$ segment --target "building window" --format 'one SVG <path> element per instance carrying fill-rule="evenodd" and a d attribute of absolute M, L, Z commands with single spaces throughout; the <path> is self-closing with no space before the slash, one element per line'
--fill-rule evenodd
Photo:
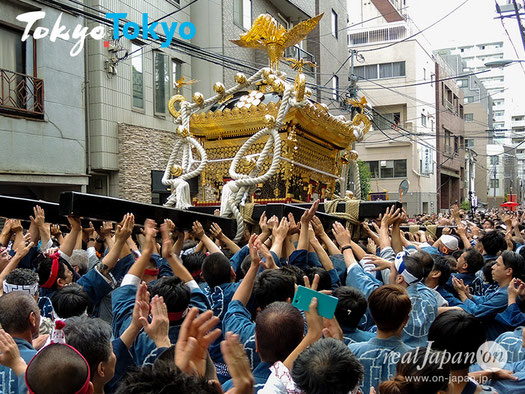
<path fill-rule="evenodd" d="M 490 188 L 494 189 L 498 189 L 499 187 L 499 179 L 490 179 Z"/>
<path fill-rule="evenodd" d="M 445 142 L 445 152 L 450 154 L 451 153 L 452 153 L 451 139 L 452 137 L 451 132 L 447 130 L 444 130 Z"/>
<path fill-rule="evenodd" d="M 133 97 L 132 102 L 133 107 L 137 108 L 144 109 L 144 87 L 143 80 L 144 76 L 143 71 L 143 50 L 141 46 L 132 43 L 131 47 L 132 83 L 132 93 Z"/>
<path fill-rule="evenodd" d="M 464 103 L 466 104 L 475 102 L 474 101 L 474 97 L 472 96 L 468 96 L 464 97 Z"/>
<path fill-rule="evenodd" d="M 155 114 L 165 114 L 167 109 L 167 104 L 169 99 L 170 89 L 170 83 L 169 60 L 168 56 L 160 52 L 154 52 L 154 87 L 155 91 L 154 98 L 154 104 Z"/>
<path fill-rule="evenodd" d="M 467 148 L 474 148 L 474 140 L 472 139 L 465 139 L 466 147 Z"/>
<path fill-rule="evenodd" d="M 338 100 L 338 94 L 339 84 L 339 80 L 337 75 L 334 75 L 332 79 L 332 96 L 333 100 Z"/>
<path fill-rule="evenodd" d="M 401 113 L 398 112 L 394 113 L 387 113 L 378 115 L 374 117 L 374 122 L 380 130 L 390 129 L 391 128 L 395 128 L 396 126 L 400 126 L 400 114 Z"/>
<path fill-rule="evenodd" d="M 24 74 L 26 73 L 25 66 L 25 43 L 21 41 L 22 33 L 17 31 L 6 28 L 0 26 L 0 47 L 2 55 L 0 58 L 0 68 L 10 71 Z"/>
<path fill-rule="evenodd" d="M 493 165 L 498 165 L 499 163 L 499 156 L 495 155 L 494 156 L 490 156 L 490 164 Z"/>
<path fill-rule="evenodd" d="M 250 29 L 252 22 L 252 0 L 234 0 L 234 23 L 239 26 L 247 30 Z"/>
<path fill-rule="evenodd" d="M 37 74 L 35 66 L 37 60 L 32 56 L 35 52 L 36 42 L 30 33 L 27 40 L 22 42 L 22 32 L 2 26 L 0 26 L 0 80 L 3 82 L 0 90 L 0 107 L 8 112 L 13 112 L 20 116 L 20 112 L 40 117 L 44 114 L 44 80 L 36 78 Z"/>
<path fill-rule="evenodd" d="M 421 125 L 424 127 L 426 127 L 426 122 L 427 118 L 425 114 L 421 114 Z"/>
<path fill-rule="evenodd" d="M 331 32 L 333 36 L 337 39 L 338 37 L 338 17 L 337 13 L 333 10 L 332 9 L 331 16 Z"/>
<path fill-rule="evenodd" d="M 172 59 L 172 68 L 171 72 L 172 84 L 174 94 L 178 94 L 178 88 L 175 86 L 176 82 L 182 78 L 182 61 L 181 61 L 177 59 Z"/>
<path fill-rule="evenodd" d="M 472 113 L 468 113 L 464 114 L 464 121 L 467 122 L 472 122 L 474 119 L 474 114 Z"/>
<path fill-rule="evenodd" d="M 405 158 L 401 160 L 392 160 L 370 161 L 366 162 L 370 172 L 372 178 L 399 178 L 407 176 L 407 162 Z"/>
<path fill-rule="evenodd" d="M 405 62 L 384 63 L 382 64 L 377 64 L 362 66 L 358 66 L 354 68 L 354 75 L 363 79 L 378 79 L 397 77 L 401 77 L 406 75 Z"/>

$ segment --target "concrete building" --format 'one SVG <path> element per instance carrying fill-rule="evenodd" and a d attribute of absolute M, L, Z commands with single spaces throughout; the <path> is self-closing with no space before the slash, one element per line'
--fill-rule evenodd
<path fill-rule="evenodd" d="M 167 23 L 191 21 L 195 25 L 197 33 L 190 43 L 207 52 L 227 57 L 237 63 L 218 61 L 211 56 L 197 56 L 197 50 L 182 51 L 176 47 L 162 48 L 157 44 L 137 39 L 132 42 L 126 39 L 110 42 L 110 48 L 104 48 L 102 42 L 90 41 L 87 52 L 89 69 L 89 139 L 90 153 L 88 165 L 91 176 L 89 191 L 149 203 L 164 203 L 169 193 L 160 181 L 175 140 L 173 120 L 167 109 L 168 98 L 177 93 L 174 82 L 182 77 L 199 80 L 196 84 L 184 87 L 181 92 L 188 99 L 197 91 L 207 97 L 215 94 L 212 89 L 215 82 L 223 82 L 226 87 L 233 86 L 235 72 L 242 71 L 248 76 L 269 63 L 266 51 L 238 47 L 229 41 L 245 33 L 259 14 L 268 13 L 288 29 L 294 25 L 322 12 L 326 12 L 318 27 L 302 42 L 286 51 L 285 56 L 313 61 L 318 68 L 305 67 L 308 84 L 327 84 L 324 89 L 314 90 L 314 97 L 328 104 L 332 110 L 340 108 L 339 81 L 347 80 L 348 64 L 340 70 L 335 78 L 331 78 L 347 56 L 346 39 L 338 30 L 346 24 L 346 7 L 343 2 L 294 0 L 286 1 L 227 0 L 223 2 L 198 2 L 164 19 Z M 105 10 L 128 12 L 127 20 L 141 22 L 142 12 L 147 12 L 150 21 L 176 11 L 181 5 L 179 1 L 148 1 L 135 6 L 121 0 L 89 0 L 89 6 Z M 294 79 L 295 73 L 284 61 L 279 67 Z M 197 193 L 200 182 L 196 178 L 190 185 L 193 194 Z M 127 50 L 131 55 L 115 64 L 114 59 L 123 56 Z"/>
<path fill-rule="evenodd" d="M 438 205 L 441 210 L 447 210 L 455 203 L 460 204 L 465 198 L 465 145 L 463 93 L 453 79 L 442 80 L 458 74 L 441 56 L 436 55 L 435 71 L 436 81 L 441 81 L 436 83 L 436 144 L 437 154 L 436 158 L 437 166 Z"/>
<path fill-rule="evenodd" d="M 71 57 L 70 52 L 75 42 L 59 39 L 52 43 L 48 37 L 34 39 L 33 34 L 38 27 L 51 29 L 62 11 L 61 23 L 70 26 L 82 24 L 83 20 L 76 15 L 37 2 L 8 0 L 0 3 L 0 78 L 2 88 L 0 92 L 0 138 L 2 142 L 0 149 L 0 194 L 50 200 L 57 200 L 60 192 L 66 190 L 85 190 L 88 180 L 86 169 L 85 89 L 84 60 L 83 56 Z M 33 24 L 27 40 L 22 41 L 22 36 L 27 24 L 16 19 L 17 15 L 36 11 L 45 11 L 45 17 Z"/>
<path fill-rule="evenodd" d="M 488 142 L 492 142 L 493 136 L 493 128 L 492 99 L 487 90 L 477 75 L 469 75 L 462 78 L 456 79 L 456 84 L 460 87 L 465 97 L 472 97 L 469 102 L 464 104 L 465 153 L 465 186 L 466 192 L 465 196 L 471 201 L 477 201 L 477 207 L 486 207 L 488 200 L 488 186 L 487 173 L 491 170 L 487 166 L 487 146 Z M 463 74 L 464 62 L 459 55 L 443 55 L 442 57 L 452 69 L 455 75 Z"/>
<path fill-rule="evenodd" d="M 172 116 L 168 113 L 167 106 L 169 98 L 178 92 L 173 83 L 182 77 L 191 78 L 191 57 L 170 47 L 161 48 L 161 44 L 139 38 L 132 41 L 125 38 L 109 41 L 109 46 L 105 47 L 103 41 L 88 40 L 85 52 L 88 69 L 87 79 L 88 83 L 88 170 L 90 175 L 89 192 L 120 197 L 147 203 L 158 202 L 169 193 L 157 180 L 161 177 L 175 141 Z M 126 19 L 142 25 L 143 13 L 147 12 L 149 21 L 162 17 L 180 8 L 179 2 L 149 1 L 131 4 L 121 0 L 90 0 L 85 3 L 92 9 L 99 9 L 108 12 L 127 12 Z M 169 24 L 190 21 L 189 7 L 161 20 Z M 180 93 L 191 98 L 191 88 L 185 86 Z M 106 27 L 108 38 L 112 38 L 112 31 Z M 96 26 L 95 22 L 87 21 L 87 27 Z M 162 29 L 159 24 L 155 31 L 162 34 Z"/>
<path fill-rule="evenodd" d="M 494 41 L 496 42 L 479 43 L 452 48 L 439 49 L 437 53 L 441 55 L 459 55 L 464 60 L 465 64 L 462 71 L 465 73 L 473 72 L 488 71 L 477 75 L 491 96 L 493 101 L 493 118 L 494 136 L 497 142 L 504 143 L 509 134 L 506 130 L 511 128 L 509 126 L 510 114 L 506 111 L 509 99 L 505 83 L 505 69 L 501 68 L 494 68 L 488 69 L 484 64 L 490 61 L 500 60 L 504 58 L 504 45 L 503 41 Z M 474 101 L 474 96 L 469 96 L 465 95 L 465 105 Z"/>
<path fill-rule="evenodd" d="M 519 119 L 525 115 L 525 109 L 522 104 L 521 91 L 513 85 L 512 81 L 516 81 L 515 73 L 517 69 L 505 68 L 489 68 L 485 67 L 486 62 L 516 57 L 512 49 L 502 41 L 479 43 L 452 48 L 447 48 L 436 51 L 442 55 L 460 55 L 465 62 L 462 72 L 478 72 L 487 71 L 477 75 L 487 90 L 493 101 L 492 108 L 492 119 L 493 138 L 489 140 L 489 145 L 495 144 L 499 146 L 490 146 L 488 151 L 496 153 L 506 151 L 510 155 L 515 155 L 522 145 L 516 145 L 521 141 L 519 132 L 521 125 L 512 119 Z M 505 195 L 510 189 L 510 179 L 507 183 L 502 182 L 488 181 L 488 196 L 491 200 L 504 201 Z M 489 178 L 493 177 L 494 172 L 501 175 L 510 173 L 504 169 L 504 160 L 499 160 L 494 170 L 493 158 L 487 157 L 486 169 L 491 172 Z M 517 158 L 517 176 L 522 176 L 525 169 L 525 156 L 521 153 Z M 475 103 L 476 95 L 465 95 L 465 104 Z M 520 180 L 516 178 L 512 180 L 514 193 L 520 189 Z"/>
<path fill-rule="evenodd" d="M 358 56 L 354 73 L 358 78 L 359 96 L 365 96 L 376 113 L 374 117 L 374 126 L 362 142 L 356 145 L 360 158 L 368 164 L 372 176 L 370 192 L 386 192 L 389 199 L 399 199 L 399 184 L 406 178 L 410 185 L 407 195 L 402 197 L 403 204 L 406 208 L 409 215 L 424 212 L 436 212 L 438 208 L 437 200 L 436 137 L 436 118 L 435 103 L 436 99 L 435 62 L 425 43 L 417 37 L 392 46 L 386 45 L 409 36 L 415 31 L 411 22 L 402 12 L 403 2 L 351 0 L 350 5 L 350 25 L 359 24 L 348 30 L 348 47 L 362 53 L 362 57 Z"/>
<path fill-rule="evenodd" d="M 525 185 L 523 180 L 525 179 L 525 115 L 517 115 L 511 117 L 512 139 L 513 145 L 516 151 L 516 156 L 518 163 L 517 173 L 516 175 L 517 179 L 515 187 L 516 189 L 515 193 L 518 194 L 518 201 L 523 201 L 525 194 Z"/>
<path fill-rule="evenodd" d="M 487 176 L 489 185 L 488 208 L 498 208 L 501 203 L 505 202 L 507 194 L 517 194 L 519 187 L 519 181 L 516 176 L 517 174 L 517 161 L 514 147 L 509 145 L 489 144 L 487 148 L 488 159 L 490 164 Z"/>

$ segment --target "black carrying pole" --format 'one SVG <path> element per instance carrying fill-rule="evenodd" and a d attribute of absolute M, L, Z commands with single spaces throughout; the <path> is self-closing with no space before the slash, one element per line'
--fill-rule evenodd
<path fill-rule="evenodd" d="M 211 214 L 203 213 L 187 210 L 182 210 L 149 204 L 139 203 L 127 200 L 104 196 L 74 192 L 65 192 L 60 195 L 59 215 L 71 215 L 92 220 L 105 220 L 119 222 L 126 213 L 133 213 L 135 217 L 135 224 L 143 224 L 147 218 L 155 220 L 160 225 L 166 219 L 171 219 L 177 228 L 183 230 L 191 230 L 193 221 L 199 221 L 202 225 L 205 231 L 208 231 L 213 221 L 219 225 L 226 236 L 233 238 L 236 232 L 236 221 L 232 219 L 215 216 Z"/>

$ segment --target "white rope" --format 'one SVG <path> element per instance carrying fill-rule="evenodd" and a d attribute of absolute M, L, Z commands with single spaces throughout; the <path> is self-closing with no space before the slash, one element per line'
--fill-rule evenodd
<path fill-rule="evenodd" d="M 180 209 L 185 209 L 191 205 L 191 199 L 187 180 L 195 177 L 199 175 L 205 167 L 208 161 L 207 155 L 203 146 L 195 139 L 189 135 L 179 137 L 174 147 L 171 154 L 162 179 L 162 183 L 171 187 L 171 194 L 164 205 L 170 207 L 174 207 Z M 181 102 L 180 116 L 175 119 L 175 124 L 179 127 L 183 127 L 189 134 L 190 126 L 190 119 L 191 115 L 202 107 L 206 107 L 214 104 L 221 99 L 238 91 L 258 80 L 265 70 L 270 70 L 264 67 L 247 80 L 245 84 L 239 84 L 225 91 L 225 94 L 218 94 L 204 101 L 202 105 L 185 101 Z M 182 174 L 176 178 L 170 180 L 170 175 L 171 169 L 176 163 L 181 150 L 182 150 L 182 156 L 180 165 L 183 170 Z M 200 156 L 200 160 L 193 160 L 192 146 L 197 150 Z M 192 166 L 196 161 L 200 164 L 192 171 L 190 171 Z"/>
<path fill-rule="evenodd" d="M 361 200 L 361 194 L 360 175 L 359 168 L 357 160 L 353 160 L 351 161 L 353 169 L 354 187 L 354 196 L 357 200 Z"/>
<path fill-rule="evenodd" d="M 281 101 L 277 117 L 273 126 L 264 128 L 253 135 L 245 142 L 236 154 L 229 168 L 229 173 L 233 180 L 228 183 L 223 190 L 223 194 L 221 197 L 221 216 L 228 216 L 233 215 L 237 222 L 237 231 L 234 241 L 238 241 L 242 238 L 244 231 L 244 220 L 238 206 L 243 206 L 247 197 L 252 193 L 254 188 L 257 184 L 266 182 L 277 172 L 281 158 L 281 139 L 279 135 L 279 130 L 283 123 L 284 118 L 291 106 L 300 106 L 305 105 L 303 101 L 299 103 L 293 98 L 294 86 L 278 79 L 276 83 L 283 83 L 285 89 Z M 239 161 L 244 157 L 246 153 L 253 145 L 257 141 L 268 134 L 270 136 L 258 158 L 255 166 L 249 174 L 241 174 L 236 172 Z M 269 170 L 262 175 L 258 175 L 265 160 L 271 156 L 273 156 Z M 271 152 L 273 145 L 273 155 Z M 279 77 L 284 76 L 281 73 Z"/>

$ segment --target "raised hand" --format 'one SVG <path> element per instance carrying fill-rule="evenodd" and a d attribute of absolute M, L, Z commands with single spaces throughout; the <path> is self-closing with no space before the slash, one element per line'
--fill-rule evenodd
<path fill-rule="evenodd" d="M 400 208 L 395 209 L 395 205 L 391 205 L 393 206 L 387 208 L 385 213 L 382 217 L 381 222 L 381 226 L 386 225 L 384 226 L 389 226 L 398 220 L 401 214 L 401 212 Z"/>
<path fill-rule="evenodd" d="M 192 308 L 187 315 L 181 327 L 175 350 L 175 364 L 184 372 L 191 374 L 203 376 L 206 368 L 206 352 L 211 343 L 217 339 L 221 333 L 219 328 L 212 330 L 220 321 L 218 317 L 213 316 L 213 312 L 210 310 L 198 315 L 198 308 Z"/>
<path fill-rule="evenodd" d="M 268 229 L 270 233 L 273 233 L 273 230 L 279 225 L 279 221 L 277 217 L 278 216 L 273 215 L 267 222 Z"/>
<path fill-rule="evenodd" d="M 377 246 L 373 240 L 373 239 L 369 237 L 368 240 L 367 245 L 367 249 L 368 253 L 373 254 L 375 254 L 377 250 Z"/>
<path fill-rule="evenodd" d="M 225 335 L 225 340 L 221 342 L 221 352 L 229 371 L 233 381 L 233 387 L 226 394 L 252 394 L 254 390 L 254 385 L 255 381 L 251 370 L 249 361 L 244 348 L 239 340 L 239 336 L 229 332 Z"/>
<path fill-rule="evenodd" d="M 50 231 L 51 235 L 55 236 L 55 237 L 61 234 L 60 226 L 57 224 L 53 224 L 52 226 L 51 224 Z"/>
<path fill-rule="evenodd" d="M 264 211 L 261 216 L 259 220 L 259 225 L 262 233 L 270 233 L 270 231 L 268 227 L 266 212 Z"/>
<path fill-rule="evenodd" d="M 19 376 L 24 373 L 26 368 L 26 364 L 24 360 L 20 357 L 20 352 L 16 343 L 10 334 L 9 334 L 2 329 L 0 329 L 0 364 L 9 368 L 13 370 L 15 374 Z"/>
<path fill-rule="evenodd" d="M 332 231 L 336 240 L 341 249 L 343 247 L 351 244 L 351 235 L 349 230 L 345 229 L 343 225 L 338 222 L 333 223 L 333 227 Z"/>
<path fill-rule="evenodd" d="M 31 222 L 35 224 L 39 228 L 44 226 L 45 222 L 45 214 L 44 209 L 37 205 L 33 209 L 34 213 L 34 217 L 30 215 L 30 218 Z"/>
<path fill-rule="evenodd" d="M 201 223 L 197 221 L 194 221 L 192 225 L 192 231 L 195 237 L 199 239 L 200 239 L 205 235 L 204 230 Z"/>
<path fill-rule="evenodd" d="M 321 237 L 326 234 L 323 226 L 320 220 L 317 216 L 314 216 L 311 221 L 312 226 L 317 237 Z"/>
<path fill-rule="evenodd" d="M 314 217 L 319 205 L 320 201 L 318 198 L 312 205 L 309 209 L 304 212 L 301 218 L 301 226 L 307 226 L 313 218 Z"/>
<path fill-rule="evenodd" d="M 279 225 L 272 230 L 272 235 L 276 238 L 280 238 L 284 240 L 288 233 L 290 225 L 286 217 L 283 217 L 280 222 Z"/>
<path fill-rule="evenodd" d="M 380 271 L 386 269 L 392 269 L 394 262 L 391 262 L 378 256 L 374 254 L 367 254 L 363 256 L 364 257 L 362 258 L 370 261 L 377 267 L 371 270 L 375 271 Z"/>
<path fill-rule="evenodd" d="M 70 222 L 71 230 L 74 231 L 81 231 L 81 222 L 79 218 L 77 217 L 71 216 L 67 216 L 69 224 Z"/>
<path fill-rule="evenodd" d="M 220 226 L 216 223 L 212 223 L 211 227 L 210 228 L 210 232 L 215 238 L 220 240 L 222 238 L 223 234 L 223 232 Z"/>
<path fill-rule="evenodd" d="M 288 235 L 299 233 L 299 226 L 298 226 L 292 213 L 290 212 L 288 215 L 289 226 Z"/>
<path fill-rule="evenodd" d="M 171 233 L 170 224 L 166 222 L 166 219 L 165 222 L 160 226 L 160 230 L 162 238 L 162 257 L 166 259 L 171 256 L 172 252 L 173 244 L 173 239 L 171 235 Z"/>
<path fill-rule="evenodd" d="M 125 242 L 129 238 L 132 233 L 134 226 L 134 215 L 129 213 L 124 216 L 123 221 L 117 227 L 115 233 L 115 237 L 116 241 Z M 91 221 L 90 223 L 91 227 L 92 225 Z"/>
<path fill-rule="evenodd" d="M 111 236 L 111 234 L 113 230 L 113 223 L 108 221 L 104 221 L 101 226 L 98 233 L 99 233 L 100 237 L 104 237 L 105 238 Z"/>
<path fill-rule="evenodd" d="M 151 301 L 151 312 L 152 318 L 151 322 L 148 321 L 148 317 L 143 315 L 138 318 L 146 334 L 153 340 L 157 347 L 167 347 L 171 346 L 169 338 L 169 321 L 167 308 L 162 297 L 155 295 Z"/>
<path fill-rule="evenodd" d="M 23 229 L 20 219 L 12 219 L 11 222 L 11 227 L 10 225 L 11 232 L 16 233 L 24 230 Z"/>
<path fill-rule="evenodd" d="M 258 239 L 256 239 L 254 243 L 254 247 L 255 247 L 259 255 L 263 257 L 265 259 L 260 261 L 260 264 L 266 269 L 276 269 L 278 268 L 274 260 L 272 255 L 264 243 L 263 243 Z"/>

